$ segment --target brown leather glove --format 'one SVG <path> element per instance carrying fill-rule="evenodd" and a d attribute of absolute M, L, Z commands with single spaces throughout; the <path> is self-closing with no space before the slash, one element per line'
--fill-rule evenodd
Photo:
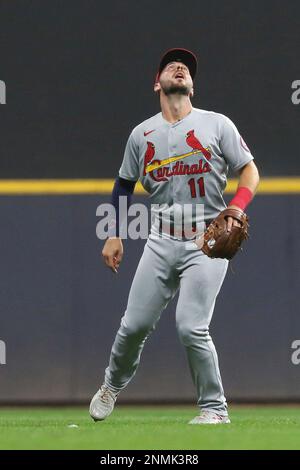
<path fill-rule="evenodd" d="M 202 250 L 205 254 L 211 258 L 221 258 L 232 259 L 240 248 L 243 241 L 248 238 L 248 217 L 243 211 L 238 209 L 229 208 L 222 211 L 218 216 L 208 227 L 204 234 L 204 240 Z M 227 227 L 227 217 L 232 217 L 240 222 L 240 227 L 232 226 L 231 230 L 229 233 Z"/>

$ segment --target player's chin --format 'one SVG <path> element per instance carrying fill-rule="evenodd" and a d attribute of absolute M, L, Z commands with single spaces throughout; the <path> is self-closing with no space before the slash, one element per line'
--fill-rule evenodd
<path fill-rule="evenodd" d="M 176 81 L 163 89 L 164 92 L 167 96 L 173 94 L 177 94 L 189 96 L 191 90 L 190 89 L 184 82 L 185 81 L 179 82 L 177 79 Z"/>

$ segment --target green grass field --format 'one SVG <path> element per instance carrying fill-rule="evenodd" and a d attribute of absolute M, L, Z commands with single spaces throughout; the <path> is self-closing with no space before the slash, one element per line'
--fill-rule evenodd
<path fill-rule="evenodd" d="M 108 450 L 119 449 L 169 450 L 198 449 L 300 449 L 300 407 L 230 407 L 231 425 L 207 426 L 188 425 L 187 422 L 197 414 L 196 407 L 130 407 L 119 405 L 106 421 L 96 424 L 88 417 L 87 408 L 0 408 L 0 449 L 104 449 Z M 75 424 L 79 427 L 68 427 Z"/>

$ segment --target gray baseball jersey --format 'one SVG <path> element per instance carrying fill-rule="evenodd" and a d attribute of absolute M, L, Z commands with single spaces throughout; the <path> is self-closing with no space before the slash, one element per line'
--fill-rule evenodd
<path fill-rule="evenodd" d="M 105 371 L 104 384 L 117 394 L 128 385 L 136 373 L 145 341 L 156 325 L 164 309 L 179 290 L 179 295 L 176 311 L 176 325 L 180 339 L 186 350 L 189 365 L 197 393 L 197 402 L 201 410 L 208 410 L 227 417 L 227 405 L 223 389 L 216 350 L 209 334 L 209 327 L 217 297 L 226 274 L 228 263 L 227 259 L 211 259 L 198 249 L 193 241 L 178 240 L 171 230 L 169 236 L 155 237 L 158 227 L 155 219 L 131 287 L 127 306 L 113 345 L 108 366 Z M 223 196 L 229 166 L 236 171 L 254 159 L 233 123 L 223 115 L 193 108 L 190 114 L 174 124 L 167 122 L 160 113 L 145 121 L 134 129 L 129 138 L 119 176 L 132 181 L 140 180 L 150 195 L 152 204 L 169 204 L 164 210 L 169 213 L 179 205 L 203 204 L 205 209 L 202 218 L 210 220 L 226 207 Z"/>
<path fill-rule="evenodd" d="M 160 215 L 166 214 L 172 220 L 174 206 L 195 203 L 204 205 L 204 220 L 214 219 L 226 206 L 223 197 L 229 166 L 236 172 L 254 158 L 232 121 L 224 115 L 218 113 L 192 108 L 191 112 L 183 119 L 173 124 L 164 119 L 161 112 L 143 122 L 133 129 L 127 143 L 123 160 L 119 173 L 120 177 L 134 181 L 140 180 L 144 188 L 150 195 L 151 204 L 165 204 L 165 209 L 159 208 Z M 156 233 L 158 226 L 158 212 L 154 212 L 154 222 L 151 229 L 152 233 Z M 195 218 L 197 214 L 193 213 L 190 217 Z M 193 223 L 202 221 L 192 219 Z"/>

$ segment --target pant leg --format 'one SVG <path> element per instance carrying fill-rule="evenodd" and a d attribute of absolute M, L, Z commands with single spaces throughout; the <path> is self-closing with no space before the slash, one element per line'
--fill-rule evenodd
<path fill-rule="evenodd" d="M 225 277 L 229 261 L 221 259 L 210 259 L 200 251 L 185 254 L 185 261 L 181 267 L 180 280 L 180 292 L 176 312 L 176 323 L 180 339 L 185 347 L 193 381 L 196 387 L 198 403 L 201 409 L 207 409 L 217 411 L 221 414 L 227 415 L 227 406 L 222 384 L 217 355 L 213 342 L 209 334 L 209 327 L 215 304 L 216 299 Z"/>
<path fill-rule="evenodd" d="M 135 374 L 140 361 L 140 357 L 145 341 L 149 335 L 153 331 L 162 312 L 175 294 L 179 283 L 178 276 L 173 276 L 172 255 L 172 240 L 154 239 L 149 238 L 146 244 L 141 258 L 130 290 L 127 307 L 124 315 L 121 320 L 121 324 L 112 347 L 109 364 L 105 371 L 105 385 L 116 392 L 122 390 L 131 380 Z"/>

